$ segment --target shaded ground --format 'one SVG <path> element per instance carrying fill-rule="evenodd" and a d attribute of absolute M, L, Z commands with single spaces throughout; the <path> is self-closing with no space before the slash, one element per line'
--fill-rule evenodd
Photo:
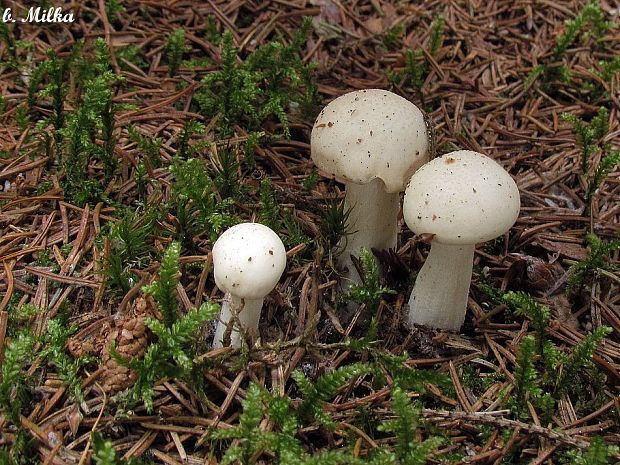
<path fill-rule="evenodd" d="M 9 25 L 10 38 L 1 47 L 4 64 L 0 82 L 4 104 L 0 134 L 0 263 L 0 353 L 25 330 L 38 337 L 22 377 L 26 388 L 19 411 L 0 415 L 0 447 L 36 451 L 45 463 L 87 463 L 92 446 L 91 431 L 100 431 L 126 459 L 149 451 L 156 463 L 217 463 L 232 441 L 214 441 L 209 434 L 237 424 L 250 381 L 297 400 L 304 396 L 290 374 L 298 368 L 311 379 L 359 360 L 383 368 L 384 376 L 351 376 L 322 406 L 336 424 L 333 430 L 312 419 L 302 422 L 295 435 L 307 451 L 348 449 L 356 457 L 372 456 L 372 450 L 395 444 L 395 435 L 376 428 L 393 416 L 392 372 L 384 353 L 409 354 L 396 364 L 446 374 L 441 380 L 425 379 L 408 397 L 421 400 L 423 424 L 416 437 L 445 436 L 431 463 L 570 463 L 567 450 L 585 450 L 595 435 L 612 445 L 619 443 L 620 303 L 617 250 L 585 239 L 590 232 L 606 243 L 618 238 L 620 212 L 618 172 L 612 170 L 587 204 L 588 190 L 604 156 L 620 146 L 618 75 L 605 76 L 603 65 L 619 54 L 618 28 L 596 32 L 596 19 L 585 23 L 563 53 L 557 54 L 558 39 L 567 31 L 566 21 L 583 12 L 584 2 L 426 2 L 422 5 L 383 1 L 351 2 L 277 0 L 261 2 L 123 2 L 124 12 L 100 3 L 65 4 L 76 16 L 76 23 L 41 27 L 31 24 Z M 323 103 L 354 88 L 390 88 L 426 109 L 434 123 L 439 154 L 458 148 L 480 151 L 500 162 L 517 180 L 522 200 L 521 216 L 508 235 L 478 248 L 466 322 L 461 334 L 404 328 L 402 315 L 412 284 L 410 270 L 420 270 L 429 245 L 403 227 L 396 254 L 381 254 L 383 284 L 398 293 L 384 295 L 377 306 L 379 342 L 359 341 L 368 332 L 370 303 L 360 306 L 352 321 L 340 321 L 336 307 L 337 277 L 328 247 L 338 241 L 333 222 L 326 220 L 342 194 L 342 184 L 313 172 L 308 137 L 318 107 L 286 106 L 291 137 L 283 137 L 281 121 L 269 113 L 256 125 L 243 112 L 224 129 L 222 111 L 209 112 L 195 100 L 203 77 L 221 67 L 220 33 L 229 29 L 242 59 L 271 39 L 289 43 L 305 15 L 313 18 L 312 28 L 301 49 L 304 63 L 316 62 L 312 75 Z M 280 228 L 289 252 L 289 265 L 276 291 L 269 296 L 261 321 L 262 346 L 241 352 L 208 351 L 209 325 L 201 329 L 194 353 L 201 382 L 166 377 L 156 384 L 152 413 L 139 402 L 130 403 L 115 391 L 129 387 L 135 376 L 111 359 L 107 348 L 113 341 L 122 355 L 139 357 L 156 338 L 144 326 L 144 316 L 162 316 L 140 287 L 156 278 L 162 253 L 172 240 L 182 241 L 181 278 L 177 290 L 180 313 L 221 297 L 210 273 L 210 248 L 218 230 L 214 206 L 205 218 L 186 204 L 193 194 L 174 192 L 179 173 L 169 171 L 175 155 L 198 157 L 215 184 L 203 183 L 215 203 L 238 221 L 257 218 Z M 115 108 L 112 137 L 104 138 L 105 123 L 83 150 L 106 149 L 106 139 L 118 164 L 108 173 L 102 154 L 88 158 L 81 174 L 65 164 L 85 87 L 103 73 L 95 62 L 94 37 L 104 37 L 110 51 L 109 72 L 125 79 L 108 81 Z M 58 123 L 51 68 L 37 84 L 35 66 L 47 60 L 67 58 L 79 38 L 92 76 L 80 80 L 79 65 L 62 76 L 66 87 L 61 106 L 67 121 Z M 590 122 L 603 105 L 608 125 L 583 171 L 582 149 L 572 124 L 561 117 L 565 112 Z M 536 334 L 556 350 L 557 359 L 532 357 L 531 376 L 523 373 L 526 361 L 518 359 L 526 334 Z M 574 364 L 570 349 L 602 325 L 612 329 L 588 363 Z M 522 306 L 505 302 L 502 291 L 525 291 L 551 310 L 542 327 Z M 183 27 L 185 47 L 178 72 L 171 72 L 170 33 Z M 428 48 L 439 13 L 446 19 L 437 50 Z M 424 51 L 411 57 L 421 70 L 420 90 L 407 64 L 407 49 Z M 618 24 L 618 5 L 601 1 L 604 19 Z M 251 461 L 276 462 L 273 453 L 257 451 Z M 190 119 L 204 123 L 204 132 L 186 130 Z M 131 232 L 125 236 L 111 225 L 124 221 Z M 256 146 L 247 143 L 257 131 L 266 134 Z M 115 254 L 121 258 L 120 271 L 109 272 Z M 583 275 L 568 271 L 577 261 L 585 265 Z M 15 406 L 16 386 L 9 386 L 6 398 Z M 567 83 L 558 71 L 562 62 L 571 73 Z M 50 335 L 51 320 L 60 322 L 56 339 Z M 45 352 L 60 339 L 61 355 Z M 267 432 L 275 427 L 267 418 L 259 426 Z M 86 180 L 96 180 L 92 190 L 84 193 Z M 70 335 L 61 331 L 72 324 L 78 328 Z M 225 95 L 224 87 L 213 86 L 215 95 Z M 135 238 L 132 246 L 121 245 L 127 237 Z M 72 369 L 74 357 L 86 357 Z"/>

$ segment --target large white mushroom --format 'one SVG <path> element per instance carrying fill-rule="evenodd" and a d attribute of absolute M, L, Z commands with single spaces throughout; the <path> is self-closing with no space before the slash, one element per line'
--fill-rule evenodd
<path fill-rule="evenodd" d="M 400 195 L 412 174 L 429 159 L 430 142 L 424 116 L 416 106 L 404 98 L 388 91 L 377 89 L 368 89 L 348 93 L 335 99 L 324 108 L 316 119 L 311 136 L 311 155 L 315 164 L 323 171 L 343 179 L 345 183 L 345 207 L 350 210 L 348 224 L 351 234 L 342 239 L 340 264 L 348 267 L 351 273 L 351 254 L 358 255 L 362 247 L 381 249 L 396 247 L 398 227 L 397 219 L 400 207 Z M 360 280 L 350 273 L 351 279 Z"/>
<path fill-rule="evenodd" d="M 421 324 L 444 329 L 459 330 L 464 321 L 472 271 L 475 244 L 493 239 L 507 232 L 519 216 L 520 204 L 519 191 L 512 177 L 494 160 L 477 152 L 463 150 L 452 152 L 432 160 L 414 174 L 405 192 L 403 211 L 405 222 L 411 230 L 418 234 L 428 233 L 434 235 L 427 258 L 417 277 L 409 302 L 409 323 Z"/>
<path fill-rule="evenodd" d="M 258 336 L 258 325 L 264 299 L 274 288 L 279 280 L 286 265 L 286 250 L 281 240 L 275 232 L 268 227 L 257 223 L 243 223 L 231 227 L 220 236 L 213 247 L 214 278 L 218 288 L 226 292 L 215 334 L 213 347 L 223 347 L 225 335 L 229 332 L 232 347 L 240 348 L 243 333 L 253 339 Z"/>

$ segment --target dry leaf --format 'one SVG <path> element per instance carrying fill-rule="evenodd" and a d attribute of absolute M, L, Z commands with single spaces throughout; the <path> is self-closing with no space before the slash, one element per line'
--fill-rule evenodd
<path fill-rule="evenodd" d="M 536 243 L 543 248 L 548 251 L 552 252 L 556 252 L 566 257 L 571 258 L 577 260 L 584 260 L 588 254 L 586 249 L 579 245 L 570 243 L 557 242 L 553 242 L 548 240 L 540 239 Z"/>
<path fill-rule="evenodd" d="M 383 26 L 383 22 L 382 18 L 376 17 L 372 18 L 371 18 L 365 22 L 366 27 L 373 33 L 375 34 L 379 34 L 383 32 L 384 28 Z"/>
<path fill-rule="evenodd" d="M 79 404 L 74 404 L 66 411 L 66 418 L 70 429 L 74 437 L 76 437 L 80 425 L 83 418 L 83 416 L 79 408 Z"/>
<path fill-rule="evenodd" d="M 311 3 L 320 7 L 320 12 L 318 16 L 319 19 L 328 23 L 328 24 L 332 24 L 337 25 L 341 24 L 342 19 L 338 5 L 331 0 L 313 0 Z"/>

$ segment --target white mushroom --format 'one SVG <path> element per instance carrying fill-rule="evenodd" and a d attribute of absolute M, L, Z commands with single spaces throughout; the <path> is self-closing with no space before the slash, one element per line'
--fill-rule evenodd
<path fill-rule="evenodd" d="M 345 94 L 330 102 L 322 111 L 315 122 L 311 136 L 311 155 L 314 162 L 321 170 L 343 179 L 346 183 L 345 206 L 350 212 L 348 223 L 350 235 L 342 239 L 341 265 L 351 267 L 350 254 L 358 255 L 361 247 L 383 249 L 396 247 L 398 227 L 397 219 L 400 206 L 400 195 L 412 174 L 429 159 L 429 137 L 423 114 L 413 103 L 391 92 L 377 89 L 368 89 Z"/>
<path fill-rule="evenodd" d="M 490 158 L 476 152 L 463 150 L 449 153 L 429 162 L 414 174 L 405 192 L 403 210 L 405 222 L 411 230 L 418 234 L 434 234 L 427 259 L 419 273 L 409 301 L 409 323 L 422 324 L 442 329 L 459 330 L 464 321 L 476 243 L 484 242 L 497 237 L 509 230 L 518 217 L 520 208 L 519 191 L 513 179 L 500 165 Z"/>
<path fill-rule="evenodd" d="M 218 288 L 226 292 L 214 339 L 214 347 L 222 347 L 226 333 L 230 333 L 231 346 L 238 348 L 241 344 L 242 334 L 247 334 L 253 339 L 258 336 L 258 325 L 264 298 L 274 289 L 286 265 L 286 250 L 278 235 L 268 227 L 257 223 L 243 223 L 231 227 L 220 236 L 213 247 L 214 278 Z"/>

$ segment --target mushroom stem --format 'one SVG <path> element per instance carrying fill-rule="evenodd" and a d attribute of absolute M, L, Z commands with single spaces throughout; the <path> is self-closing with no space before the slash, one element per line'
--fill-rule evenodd
<path fill-rule="evenodd" d="M 417 277 L 409 302 L 409 323 L 426 325 L 432 327 L 458 331 L 464 322 L 471 279 L 475 245 L 449 245 L 440 243 L 436 241 L 432 242 L 431 249 Z"/>
<path fill-rule="evenodd" d="M 346 184 L 345 203 L 345 209 L 350 211 L 348 219 L 348 229 L 350 233 L 341 239 L 342 254 L 339 259 L 340 264 L 349 268 L 348 277 L 360 284 L 360 279 L 354 271 L 350 255 L 358 256 L 362 247 L 368 248 L 385 249 L 395 247 L 397 242 L 398 223 L 397 219 L 400 207 L 400 193 L 386 193 L 384 183 L 378 178 L 366 184 L 357 184 L 350 182 Z"/>
<path fill-rule="evenodd" d="M 219 348 L 223 347 L 223 340 L 228 326 L 232 324 L 232 329 L 230 333 L 231 347 L 236 348 L 241 347 L 242 334 L 247 333 L 253 339 L 258 336 L 258 329 L 259 321 L 264 299 L 243 299 L 226 292 L 222 305 L 213 343 L 213 348 Z M 236 314 L 238 324 L 234 317 Z"/>

